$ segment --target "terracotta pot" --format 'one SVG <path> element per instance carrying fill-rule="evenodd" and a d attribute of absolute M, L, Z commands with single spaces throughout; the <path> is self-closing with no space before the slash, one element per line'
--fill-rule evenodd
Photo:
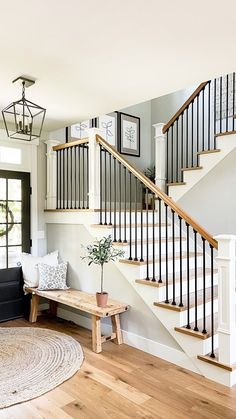
<path fill-rule="evenodd" d="M 97 292 L 96 295 L 97 306 L 100 307 L 105 307 L 107 306 L 108 294 L 109 293 L 105 292 L 101 293 Z"/>

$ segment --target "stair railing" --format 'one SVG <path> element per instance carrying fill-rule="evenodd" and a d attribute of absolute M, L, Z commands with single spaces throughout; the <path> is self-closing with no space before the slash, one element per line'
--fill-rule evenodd
<path fill-rule="evenodd" d="M 200 84 L 190 97 L 179 110 L 163 128 L 163 133 L 166 133 L 167 139 L 167 158 L 166 162 L 167 172 L 167 185 L 183 182 L 183 171 L 187 169 L 199 167 L 199 155 L 207 152 L 216 150 L 216 137 L 235 130 L 235 90 L 236 86 L 235 79 L 235 72 Z"/>
<path fill-rule="evenodd" d="M 89 151 L 88 138 L 78 140 L 64 144 L 61 144 L 53 147 L 53 149 L 56 153 L 56 209 L 89 209 Z"/>
<path fill-rule="evenodd" d="M 211 352 L 211 357 L 215 357 L 214 350 L 214 306 L 215 290 L 214 275 L 215 271 L 214 264 L 214 252 L 218 246 L 217 241 L 203 228 L 152 182 L 100 136 L 96 134 L 96 139 L 100 149 L 100 167 L 99 171 L 100 185 L 100 225 L 112 225 L 114 234 L 114 242 L 127 243 L 129 247 L 129 253 L 128 260 L 133 263 L 145 268 L 144 280 L 160 284 L 164 282 L 166 286 L 165 303 L 180 307 L 187 306 L 187 321 L 186 328 L 201 332 L 205 335 L 210 334 L 212 339 Z M 198 320 L 198 302 L 200 297 L 203 308 L 202 318 L 204 319 L 200 325 Z M 206 288 L 210 289 L 210 308 L 206 301 Z M 198 283 L 202 283 L 202 292 L 199 296 Z M 178 286 L 180 297 L 176 299 L 176 290 Z M 179 269 L 179 278 L 176 274 L 177 265 Z M 191 308 L 195 308 L 193 318 Z M 182 301 L 185 294 L 187 301 Z M 207 323 L 210 317 L 210 325 Z M 198 251 L 202 248 L 203 252 Z M 193 293 L 193 299 L 190 298 Z"/>

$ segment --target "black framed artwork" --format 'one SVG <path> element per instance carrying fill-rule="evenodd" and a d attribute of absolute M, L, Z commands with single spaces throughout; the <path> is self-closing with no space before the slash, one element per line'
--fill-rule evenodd
<path fill-rule="evenodd" d="M 119 114 L 120 136 L 120 152 L 123 154 L 133 156 L 140 157 L 140 118 L 135 116 L 120 112 Z"/>
<path fill-rule="evenodd" d="M 110 112 L 112 113 L 102 115 L 97 118 L 96 119 L 96 127 L 100 129 L 104 132 L 102 135 L 103 137 L 107 142 L 118 150 L 119 149 L 119 145 L 118 124 L 118 113 L 116 112 Z"/>

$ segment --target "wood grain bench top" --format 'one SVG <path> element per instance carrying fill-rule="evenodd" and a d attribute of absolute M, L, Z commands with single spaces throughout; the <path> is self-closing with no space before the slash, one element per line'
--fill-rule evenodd
<path fill-rule="evenodd" d="M 35 288 L 26 288 L 26 291 L 30 293 L 35 294 L 41 297 L 58 302 L 85 312 L 95 315 L 99 317 L 107 317 L 127 311 L 129 308 L 129 306 L 112 299 L 108 298 L 108 305 L 104 308 L 98 307 L 96 303 L 96 295 L 90 294 L 74 289 L 64 290 L 60 290 L 40 291 Z"/>

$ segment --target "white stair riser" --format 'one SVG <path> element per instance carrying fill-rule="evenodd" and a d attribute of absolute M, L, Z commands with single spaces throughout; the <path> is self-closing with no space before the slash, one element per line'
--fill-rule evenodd
<path fill-rule="evenodd" d="M 162 301 L 165 299 L 166 291 L 166 286 L 165 286 L 158 288 L 158 301 Z M 195 282 L 194 278 L 189 281 L 189 285 L 190 293 L 194 292 L 195 290 Z M 176 297 L 180 297 L 180 284 L 178 281 L 175 285 L 175 293 Z M 187 293 L 187 281 L 183 281 L 182 284 L 182 295 L 186 295 Z M 199 291 L 203 291 L 203 282 L 202 278 L 198 278 L 198 283 L 197 290 Z M 168 286 L 168 293 L 171 299 L 173 295 L 173 284 L 172 284 Z M 211 280 L 210 276 L 206 276 L 206 288 L 209 288 L 211 285 Z M 215 273 L 214 278 L 214 285 L 217 285 L 218 281 L 218 277 Z"/>
<path fill-rule="evenodd" d="M 187 324 L 187 310 L 179 313 L 180 315 L 180 324 L 185 325 L 183 324 Z M 203 318 L 203 305 L 198 305 L 197 308 L 197 319 L 199 320 Z M 194 322 L 195 320 L 195 307 L 191 308 L 190 308 L 189 312 L 190 316 L 190 323 Z M 205 306 L 206 314 L 206 316 L 211 315 L 211 302 L 207 302 Z M 213 312 L 216 313 L 218 312 L 218 299 L 215 299 L 214 301 L 213 308 Z M 200 329 L 200 325 L 199 327 L 199 331 L 201 331 Z"/>
<path fill-rule="evenodd" d="M 147 271 L 147 267 L 146 265 L 142 265 L 141 264 L 138 278 L 145 278 L 145 276 Z M 173 263 L 172 259 L 168 259 L 168 269 L 169 273 L 173 273 Z M 195 260 L 194 257 L 190 257 L 189 260 L 189 265 L 190 269 L 194 268 L 195 264 Z M 187 265 L 187 258 L 183 258 L 185 259 L 182 259 L 182 269 L 186 271 Z M 197 260 L 197 265 L 198 267 L 202 267 L 202 257 L 198 255 Z M 158 262 L 159 261 L 155 262 L 155 275 L 158 275 L 159 271 L 159 264 Z M 175 264 L 175 272 L 179 272 L 179 260 L 176 259 Z M 149 267 L 149 274 L 152 275 L 153 271 L 153 265 L 151 261 L 150 260 Z M 163 272 L 165 272 L 166 262 L 162 260 L 161 264 Z"/>
<path fill-rule="evenodd" d="M 130 247 L 128 243 L 127 246 L 124 246 L 120 247 L 124 252 L 125 250 L 125 256 L 128 255 L 129 257 Z M 149 242 L 148 246 L 149 258 L 153 253 L 153 244 Z M 166 249 L 166 244 L 165 242 L 161 242 L 161 253 L 165 255 Z M 175 252 L 179 253 L 180 249 L 180 241 L 176 241 L 175 244 Z M 147 243 L 143 242 L 143 256 L 146 256 L 147 252 Z M 141 254 L 141 244 L 139 243 L 138 242 L 137 247 L 138 258 L 140 258 Z M 171 253 L 173 248 L 173 244 L 170 240 L 168 243 L 168 252 Z M 159 242 L 155 242 L 155 254 L 158 255 L 159 253 Z M 186 250 L 186 241 L 182 241 L 182 251 L 185 252 Z M 131 249 L 133 255 L 135 252 L 135 244 L 132 244 Z"/>

